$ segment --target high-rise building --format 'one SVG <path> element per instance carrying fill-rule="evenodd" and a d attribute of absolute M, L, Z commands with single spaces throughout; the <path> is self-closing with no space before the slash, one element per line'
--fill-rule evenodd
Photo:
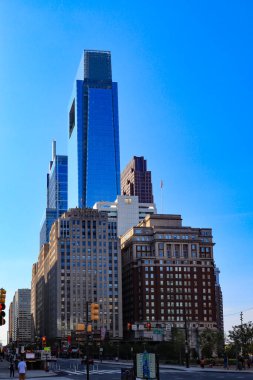
<path fill-rule="evenodd" d="M 45 243 L 49 242 L 49 236 L 52 225 L 57 218 L 65 212 L 68 208 L 68 194 L 67 190 L 68 184 L 68 157 L 64 155 L 56 155 L 56 143 L 54 140 L 52 143 L 52 159 L 49 164 L 49 171 L 47 174 L 47 207 L 41 224 L 40 239 L 40 248 Z"/>
<path fill-rule="evenodd" d="M 49 244 L 43 245 L 37 263 L 33 265 L 32 280 L 32 316 L 35 327 L 35 335 L 40 336 L 46 335 L 50 339 L 60 338 L 64 339 L 76 330 L 78 324 L 85 323 L 86 309 L 86 302 L 94 302 L 99 304 L 100 313 L 99 320 L 93 323 L 93 330 L 97 335 L 101 334 L 113 337 L 122 337 L 122 301 L 121 278 L 121 258 L 115 222 L 109 222 L 107 213 L 91 209 L 76 209 L 71 209 L 56 220 L 51 229 Z"/>
<path fill-rule="evenodd" d="M 224 327 L 223 308 L 223 299 L 222 292 L 219 280 L 220 269 L 217 267 L 215 269 L 215 277 L 216 281 L 215 286 L 216 307 L 217 322 L 217 326 L 220 331 L 222 332 L 224 331 Z"/>
<path fill-rule="evenodd" d="M 147 163 L 143 156 L 140 157 L 134 156 L 132 160 L 128 164 L 121 174 L 121 195 L 139 196 L 139 203 L 152 203 L 154 202 L 153 198 L 151 176 L 151 172 L 147 170 Z"/>
<path fill-rule="evenodd" d="M 13 325 L 13 302 L 11 302 L 9 306 L 8 323 L 8 344 L 12 343 L 13 341 L 13 334 L 14 330 Z"/>
<path fill-rule="evenodd" d="M 126 335 L 128 322 L 136 327 L 132 333 L 135 338 L 147 338 L 155 340 L 168 340 L 171 327 L 185 329 L 185 322 L 189 333 L 189 341 L 190 347 L 197 349 L 199 332 L 208 327 L 216 332 L 219 328 L 217 318 L 215 265 L 213 255 L 213 245 L 212 230 L 208 228 L 195 228 L 182 226 L 182 220 L 180 215 L 161 215 L 157 214 L 148 216 L 140 223 L 128 231 L 121 237 L 122 265 L 123 313 L 123 325 Z"/>
<path fill-rule="evenodd" d="M 15 293 L 13 299 L 11 312 L 12 318 L 12 324 L 11 322 L 12 330 L 11 334 L 12 336 L 12 341 L 17 343 L 17 345 L 22 345 L 26 344 L 31 343 L 31 337 L 32 339 L 31 332 L 31 289 L 18 289 Z"/>
<path fill-rule="evenodd" d="M 46 332 L 47 306 L 48 308 L 46 294 L 47 296 L 45 277 L 47 273 L 48 269 L 47 268 L 49 256 L 48 255 L 49 249 L 49 245 L 50 244 L 46 243 L 41 247 L 38 262 L 34 263 L 32 269 L 31 294 L 31 304 L 32 326 L 32 337 L 34 342 L 35 336 L 41 337 L 46 335 Z"/>
<path fill-rule="evenodd" d="M 137 196 L 127 196 L 119 195 L 115 201 L 116 202 L 97 202 L 93 208 L 102 211 L 107 212 L 109 221 L 114 221 L 117 226 L 117 233 L 118 237 L 119 237 L 132 227 L 136 225 L 141 221 L 148 215 L 152 214 L 156 214 L 157 210 L 155 204 L 149 203 L 140 203 Z"/>
<path fill-rule="evenodd" d="M 69 207 L 91 207 L 98 201 L 113 201 L 120 192 L 120 166 L 119 143 L 118 100 L 117 83 L 112 81 L 111 54 L 109 51 L 95 51 L 85 50 L 82 55 L 80 64 L 75 81 L 69 108 L 69 179 L 68 185 L 69 203 Z"/>

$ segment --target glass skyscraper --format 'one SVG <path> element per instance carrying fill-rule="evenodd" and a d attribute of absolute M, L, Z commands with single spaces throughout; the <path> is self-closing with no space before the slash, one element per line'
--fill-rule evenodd
<path fill-rule="evenodd" d="M 75 79 L 74 86 L 69 108 L 69 154 L 68 185 L 69 207 L 92 207 L 97 201 L 113 201 L 120 192 L 120 168 L 119 145 L 118 99 L 117 83 L 112 81 L 111 58 L 111 53 L 107 51 L 95 51 L 85 50 L 82 55 L 80 65 Z"/>
<path fill-rule="evenodd" d="M 68 208 L 68 157 L 64 155 L 56 155 L 56 143 L 54 140 L 52 143 L 52 159 L 49 164 L 49 171 L 47 174 L 47 206 L 45 214 L 42 221 L 40 235 L 40 248 L 44 243 L 49 242 L 49 238 L 50 232 L 52 225 L 56 219 L 64 213 Z"/>

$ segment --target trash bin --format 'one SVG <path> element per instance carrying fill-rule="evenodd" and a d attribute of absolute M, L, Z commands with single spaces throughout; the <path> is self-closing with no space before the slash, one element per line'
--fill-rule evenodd
<path fill-rule="evenodd" d="M 121 380 L 132 380 L 133 378 L 133 372 L 132 368 L 121 368 Z"/>

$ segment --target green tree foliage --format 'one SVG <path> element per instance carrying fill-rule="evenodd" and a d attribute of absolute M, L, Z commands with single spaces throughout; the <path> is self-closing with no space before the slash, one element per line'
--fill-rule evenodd
<path fill-rule="evenodd" d="M 246 355 L 252 352 L 253 352 L 253 326 L 252 322 L 248 322 L 241 325 L 237 325 L 232 327 L 232 330 L 229 331 L 228 334 L 229 345 L 233 347 L 235 352 L 239 352 L 242 349 L 243 354 Z"/>
<path fill-rule="evenodd" d="M 221 356 L 223 352 L 224 348 L 224 338 L 222 333 L 217 331 L 214 331 L 210 329 L 206 328 L 200 335 L 200 344 L 202 356 L 205 357 L 210 358 L 214 356 Z"/>

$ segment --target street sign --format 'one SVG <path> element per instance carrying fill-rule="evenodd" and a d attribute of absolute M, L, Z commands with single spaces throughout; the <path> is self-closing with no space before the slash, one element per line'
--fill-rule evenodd
<path fill-rule="evenodd" d="M 150 354 L 146 352 L 139 354 L 137 354 L 137 377 L 141 379 L 156 379 L 156 365 L 155 354 Z"/>
<path fill-rule="evenodd" d="M 35 359 L 35 353 L 26 353 L 26 359 Z"/>

